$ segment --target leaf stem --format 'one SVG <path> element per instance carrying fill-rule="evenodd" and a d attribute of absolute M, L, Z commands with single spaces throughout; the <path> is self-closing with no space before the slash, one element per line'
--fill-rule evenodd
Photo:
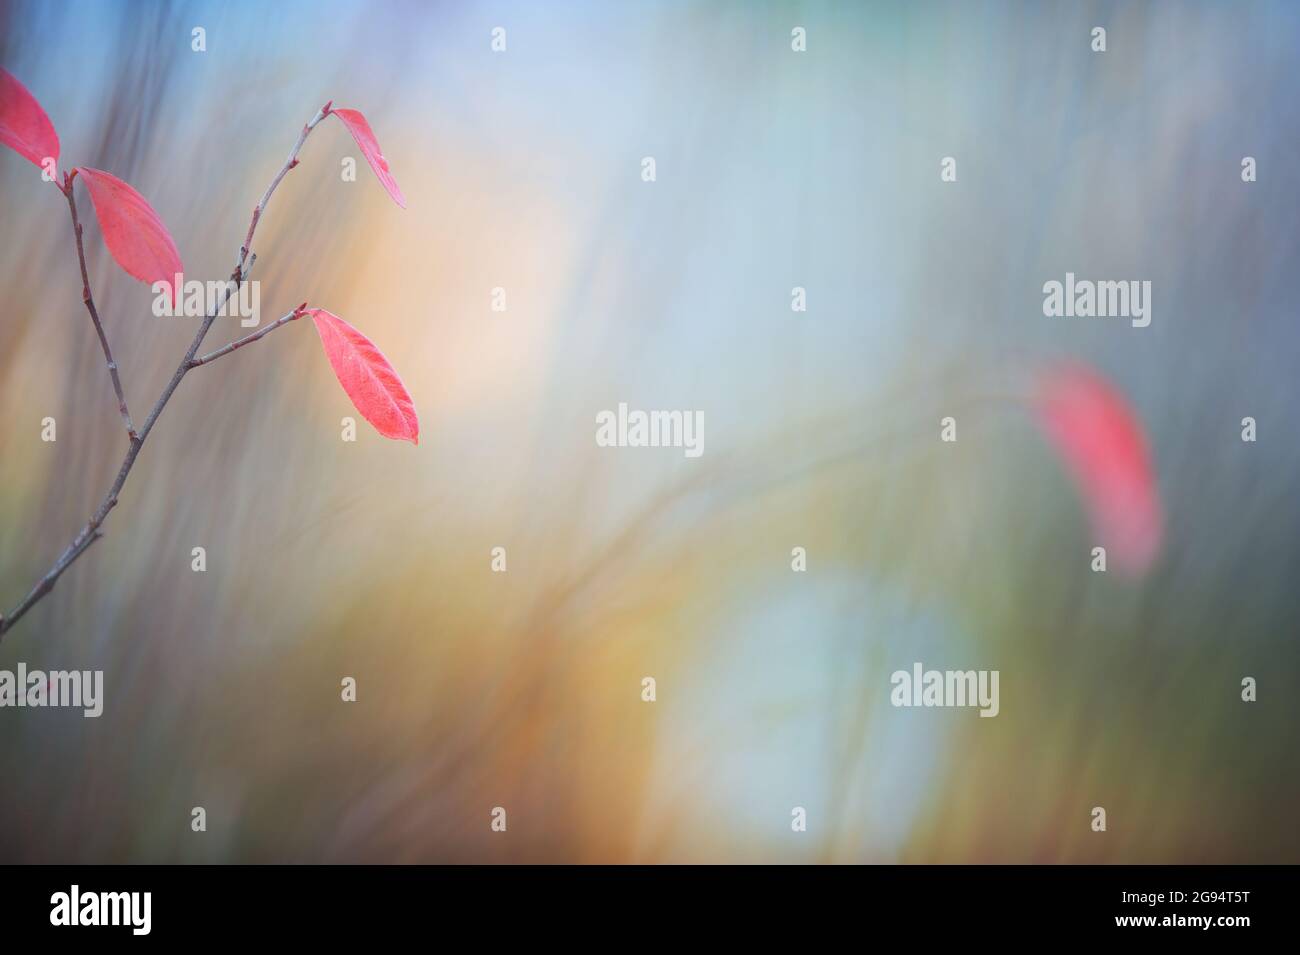
<path fill-rule="evenodd" d="M 200 357 L 192 359 L 189 364 L 189 368 L 195 368 L 209 363 L 240 348 L 257 341 L 284 325 L 301 318 L 306 313 L 305 305 L 297 308 L 257 331 L 241 338 Z"/>

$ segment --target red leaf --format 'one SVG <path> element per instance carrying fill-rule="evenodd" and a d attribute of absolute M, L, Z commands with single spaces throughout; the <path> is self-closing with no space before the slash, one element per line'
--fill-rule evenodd
<path fill-rule="evenodd" d="M 175 277 L 184 271 L 176 245 L 162 221 L 144 198 L 128 184 L 107 172 L 79 166 L 76 170 L 85 181 L 108 249 L 121 268 L 136 279 L 149 283 L 163 281 L 175 286 Z M 173 303 L 181 289 L 172 287 Z"/>
<path fill-rule="evenodd" d="M 1041 377 L 1035 400 L 1035 409 L 1041 426 L 1061 457 L 1084 498 L 1099 545 L 1105 546 L 1119 568 L 1135 576 L 1147 570 L 1160 549 L 1162 534 L 1162 511 L 1146 437 L 1140 422 L 1127 400 L 1108 380 L 1084 364 L 1066 363 L 1052 367 Z"/>
<path fill-rule="evenodd" d="M 384 187 L 400 208 L 406 208 L 405 200 L 395 180 L 392 175 L 375 136 L 363 114 L 358 110 L 337 108 L 331 110 L 344 124 L 349 130 L 370 166 Z"/>
<path fill-rule="evenodd" d="M 34 164 L 41 167 L 43 159 L 52 158 L 57 162 L 60 152 L 60 144 L 54 127 L 40 104 L 21 82 L 6 70 L 0 67 L 0 143 L 10 147 Z"/>
<path fill-rule="evenodd" d="M 419 423 L 412 399 L 393 367 L 368 338 L 346 322 L 324 309 L 315 308 L 307 310 L 313 319 L 327 357 L 340 383 L 358 411 L 383 436 L 418 444 Z"/>

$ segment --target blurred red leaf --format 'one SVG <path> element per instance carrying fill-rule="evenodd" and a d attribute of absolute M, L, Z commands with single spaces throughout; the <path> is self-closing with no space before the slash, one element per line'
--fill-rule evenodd
<path fill-rule="evenodd" d="M 173 302 L 181 290 L 176 287 L 175 276 L 183 272 L 182 262 L 172 237 L 160 218 L 144 198 L 128 184 L 107 172 L 79 166 L 76 171 L 86 183 L 108 249 L 121 268 L 136 279 L 149 283 L 164 281 L 172 286 Z"/>
<path fill-rule="evenodd" d="M 418 444 L 419 423 L 412 399 L 393 367 L 368 338 L 346 322 L 324 309 L 315 308 L 307 310 L 314 322 L 327 357 L 340 383 L 359 413 L 383 436 Z"/>
<path fill-rule="evenodd" d="M 0 67 L 0 143 L 10 147 L 34 164 L 41 167 L 43 158 L 52 158 L 57 162 L 60 152 L 60 145 L 55 129 L 41 105 L 22 83 L 6 70 Z"/>
<path fill-rule="evenodd" d="M 339 118 L 349 130 L 375 174 L 393 199 L 402 209 L 406 208 L 406 203 L 372 130 L 363 114 L 358 110 L 334 108 L 330 111 Z"/>
<path fill-rule="evenodd" d="M 1070 362 L 1052 366 L 1041 375 L 1033 404 L 1038 420 L 1081 492 L 1098 540 L 1120 570 L 1136 575 L 1145 572 L 1158 554 L 1163 533 L 1161 504 L 1143 426 L 1124 396 L 1104 377 L 1086 365 Z"/>

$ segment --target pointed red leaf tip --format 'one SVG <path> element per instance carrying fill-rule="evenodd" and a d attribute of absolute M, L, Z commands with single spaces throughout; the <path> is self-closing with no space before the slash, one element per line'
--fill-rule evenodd
<path fill-rule="evenodd" d="M 41 105 L 22 83 L 6 70 L 0 67 L 0 142 L 13 149 L 34 164 L 41 166 L 44 159 L 53 158 L 57 164 L 60 152 L 60 145 L 55 129 Z"/>
<path fill-rule="evenodd" d="M 173 239 L 160 218 L 144 198 L 128 184 L 109 173 L 85 167 L 76 169 L 86 184 L 108 249 L 121 268 L 136 279 L 149 283 L 165 281 L 172 287 L 173 305 L 180 291 L 176 286 L 175 277 L 183 271 L 181 259 Z"/>
<path fill-rule="evenodd" d="M 364 115 L 359 110 L 336 108 L 331 108 L 331 114 L 337 116 L 349 130 L 370 166 L 388 193 L 401 208 L 406 209 L 406 202 L 391 172 L 374 134 Z"/>
<path fill-rule="evenodd" d="M 324 309 L 314 308 L 306 310 L 312 317 L 327 357 L 341 385 L 358 411 L 382 436 L 418 444 L 419 421 L 412 399 L 394 368 L 372 342 L 351 325 Z"/>
<path fill-rule="evenodd" d="M 1144 428 L 1125 397 L 1104 377 L 1086 365 L 1070 362 L 1052 366 L 1041 374 L 1033 403 L 1039 422 L 1082 494 L 1099 544 L 1105 547 L 1117 568 L 1131 576 L 1139 576 L 1149 568 L 1159 551 L 1163 534 L 1161 505 Z"/>

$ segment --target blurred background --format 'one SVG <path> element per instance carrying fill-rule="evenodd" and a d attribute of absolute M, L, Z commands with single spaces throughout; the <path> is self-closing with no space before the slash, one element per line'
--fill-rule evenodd
<path fill-rule="evenodd" d="M 318 127 L 263 218 L 255 244 L 264 321 L 309 299 L 372 337 L 405 378 L 422 418 L 420 446 L 385 441 L 361 420 L 356 443 L 340 441 L 340 418 L 355 414 L 303 321 L 186 378 L 149 440 L 100 541 L 0 644 L 0 668 L 103 669 L 105 712 L 0 709 L 0 860 L 8 862 L 1300 862 L 1295 571 L 1300 564 L 1296 295 L 1300 7 L 1277 3 L 265 3 L 13 2 L 0 2 L 0 61 L 38 97 L 61 136 L 63 167 L 107 169 L 141 190 L 174 234 L 190 279 L 228 276 L 254 206 L 304 124 L 326 100 L 365 111 L 408 202 L 403 212 L 383 192 L 340 122 Z M 64 200 L 7 149 L 0 156 L 0 605 L 12 608 L 73 537 L 112 481 L 126 447 L 103 360 L 84 310 Z M 1090 362 L 1127 395 L 1150 437 L 1167 522 L 1163 551 L 1145 577 L 1090 572 L 1088 517 L 1064 470 L 1014 395 L 1027 374 L 1062 356 Z M 78 185 L 93 287 L 138 422 L 172 373 L 198 320 L 153 318 L 150 291 L 115 267 Z M 889 673 L 912 665 L 1000 670 L 1001 715 L 889 706 Z M 705 453 L 595 447 L 595 415 L 624 401 L 634 408 L 702 410 Z M 1152 321 L 1044 318 L 1042 283 L 1078 277 L 1153 281 Z M 244 335 L 235 318 L 217 320 L 209 346 Z M 938 441 L 942 416 L 957 417 L 958 442 Z M 941 157 L 957 158 L 958 182 L 939 182 Z M 508 809 L 507 834 L 489 830 L 492 807 Z M 1258 159 L 1258 183 L 1240 181 L 1244 155 Z M 1090 831 L 1091 807 L 1106 807 L 1108 832 Z M 1258 703 L 1239 699 L 1244 676 L 1258 679 Z M 1089 49 L 1094 25 L 1108 29 L 1107 53 Z M 791 572 L 791 548 L 807 548 L 808 572 Z M 808 809 L 808 832 L 791 832 L 793 806 Z M 190 832 L 193 806 L 207 809 L 207 833 Z M 791 312 L 792 287 L 807 288 L 807 313 Z M 357 679 L 358 702 L 340 702 L 343 677 Z M 1258 419 L 1258 442 L 1240 440 L 1245 415 Z M 191 571 L 192 547 L 206 547 L 207 572 Z M 45 416 L 57 418 L 57 442 L 39 440 Z M 508 572 L 490 572 L 496 546 L 507 548 Z M 643 156 L 656 158 L 657 182 L 641 181 Z M 807 52 L 791 51 L 793 27 L 807 30 Z"/>

